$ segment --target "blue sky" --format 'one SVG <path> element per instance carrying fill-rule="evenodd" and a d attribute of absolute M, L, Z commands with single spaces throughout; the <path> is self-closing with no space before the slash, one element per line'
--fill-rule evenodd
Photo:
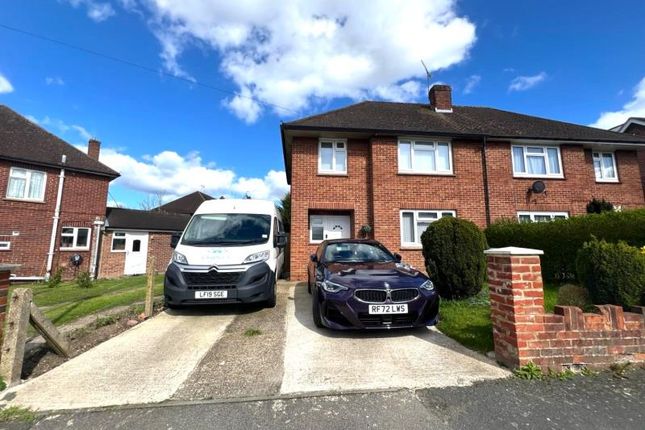
<path fill-rule="evenodd" d="M 103 141 L 102 160 L 124 175 L 111 186 L 110 201 L 134 207 L 156 194 L 168 199 L 196 189 L 215 194 L 278 198 L 286 189 L 278 123 L 366 99 L 426 102 L 425 77 L 419 60 L 423 58 L 432 70 L 432 81 L 451 84 L 455 104 L 488 106 L 578 123 L 610 127 L 630 116 L 645 116 L 645 58 L 643 54 L 645 2 L 624 0 L 619 4 L 596 1 L 483 1 L 409 0 L 398 5 L 390 1 L 349 2 L 314 0 L 288 0 L 279 3 L 242 0 L 236 2 L 133 0 L 22 0 L 0 10 L 0 25 L 13 27 L 150 68 L 151 72 L 0 27 L 0 101 L 75 145 L 83 146 L 90 135 Z"/>

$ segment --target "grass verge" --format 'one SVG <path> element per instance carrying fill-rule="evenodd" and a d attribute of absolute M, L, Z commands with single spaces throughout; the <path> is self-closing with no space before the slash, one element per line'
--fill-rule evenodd
<path fill-rule="evenodd" d="M 31 409 L 14 406 L 10 406 L 12 407 L 7 407 L 0 410 L 0 422 L 7 422 L 7 421 L 32 423 L 36 421 L 36 415 Z"/>
<path fill-rule="evenodd" d="M 442 300 L 440 306 L 440 321 L 438 325 L 439 330 L 463 345 L 478 352 L 485 353 L 494 349 L 490 312 L 489 291 L 486 284 L 477 296 L 461 300 Z M 545 312 L 552 312 L 557 301 L 557 285 L 545 285 L 544 290 Z"/>

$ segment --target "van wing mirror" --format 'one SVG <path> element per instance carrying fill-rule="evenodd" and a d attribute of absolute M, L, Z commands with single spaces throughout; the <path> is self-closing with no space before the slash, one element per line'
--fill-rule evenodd
<path fill-rule="evenodd" d="M 171 238 L 170 247 L 174 249 L 177 245 L 179 242 L 181 235 L 180 233 L 173 233 L 171 236 Z"/>
<path fill-rule="evenodd" d="M 279 248 L 283 248 L 286 247 L 288 240 L 287 234 L 283 232 L 277 232 L 279 233 L 275 233 L 274 242 L 274 246 Z"/>

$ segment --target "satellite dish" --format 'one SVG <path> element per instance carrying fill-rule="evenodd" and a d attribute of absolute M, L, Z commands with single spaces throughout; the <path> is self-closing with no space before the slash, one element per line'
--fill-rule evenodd
<path fill-rule="evenodd" d="M 546 189 L 546 184 L 542 181 L 535 181 L 531 186 L 528 191 L 531 192 L 535 194 L 539 194 L 544 193 Z"/>

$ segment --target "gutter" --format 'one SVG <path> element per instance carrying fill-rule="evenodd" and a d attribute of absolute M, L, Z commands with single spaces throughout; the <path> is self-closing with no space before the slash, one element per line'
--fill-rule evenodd
<path fill-rule="evenodd" d="M 482 156 L 482 166 L 483 180 L 484 196 L 485 210 L 486 222 L 486 226 L 490 226 L 491 222 L 490 199 L 489 192 L 489 188 L 487 168 L 487 137 L 483 135 Z"/>
<path fill-rule="evenodd" d="M 51 276 L 53 261 L 55 245 L 62 202 L 62 197 L 65 175 L 65 169 L 61 167 L 59 178 L 55 210 L 53 220 L 50 242 L 49 251 L 47 257 L 46 274 L 44 278 L 48 280 Z M 62 161 L 63 165 L 66 161 L 66 156 L 62 155 Z"/>

